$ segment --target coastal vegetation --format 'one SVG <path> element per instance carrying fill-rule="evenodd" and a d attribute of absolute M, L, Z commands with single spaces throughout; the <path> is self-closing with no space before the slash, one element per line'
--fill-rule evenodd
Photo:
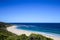
<path fill-rule="evenodd" d="M 28 36 L 24 35 L 26 34 L 19 35 L 19 36 L 10 32 L 6 30 L 6 27 L 13 26 L 11 24 L 0 22 L 0 40 L 53 40 L 53 39 L 45 37 L 45 36 L 39 34 L 35 34 L 33 33 Z"/>

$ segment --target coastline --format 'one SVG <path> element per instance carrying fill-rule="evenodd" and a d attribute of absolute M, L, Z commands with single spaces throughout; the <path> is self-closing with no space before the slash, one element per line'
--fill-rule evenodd
<path fill-rule="evenodd" d="M 38 32 L 25 30 L 20 29 L 16 29 L 16 26 L 15 25 L 8 27 L 7 26 L 7 30 L 17 35 L 26 34 L 28 37 L 31 33 L 40 34 L 49 38 L 51 38 L 55 40 L 60 40 L 60 36 L 56 35 L 43 32 Z"/>

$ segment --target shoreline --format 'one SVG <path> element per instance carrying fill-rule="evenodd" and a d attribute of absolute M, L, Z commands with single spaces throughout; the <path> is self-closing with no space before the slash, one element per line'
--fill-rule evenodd
<path fill-rule="evenodd" d="M 7 30 L 17 35 L 26 34 L 28 37 L 31 33 L 40 34 L 49 38 L 51 38 L 55 40 L 60 40 L 60 36 L 48 33 L 42 32 L 31 31 L 19 29 L 18 28 L 17 30 L 15 25 L 13 26 L 7 27 Z"/>

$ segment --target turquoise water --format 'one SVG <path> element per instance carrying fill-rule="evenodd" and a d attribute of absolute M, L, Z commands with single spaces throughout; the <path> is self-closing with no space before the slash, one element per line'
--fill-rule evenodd
<path fill-rule="evenodd" d="M 32 31 L 45 32 L 51 33 L 60 34 L 60 23 L 14 23 L 12 24 L 17 25 L 17 29 L 29 30 Z"/>

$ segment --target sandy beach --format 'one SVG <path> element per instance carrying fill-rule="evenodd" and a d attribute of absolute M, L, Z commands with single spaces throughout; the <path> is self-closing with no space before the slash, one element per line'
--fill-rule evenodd
<path fill-rule="evenodd" d="M 30 31 L 26 30 L 16 29 L 16 26 L 10 26 L 12 27 L 7 27 L 7 30 L 17 35 L 26 34 L 28 37 L 31 33 L 40 34 L 47 37 L 51 38 L 55 40 L 60 40 L 60 36 L 53 34 L 46 33 L 44 32 L 40 32 Z"/>

